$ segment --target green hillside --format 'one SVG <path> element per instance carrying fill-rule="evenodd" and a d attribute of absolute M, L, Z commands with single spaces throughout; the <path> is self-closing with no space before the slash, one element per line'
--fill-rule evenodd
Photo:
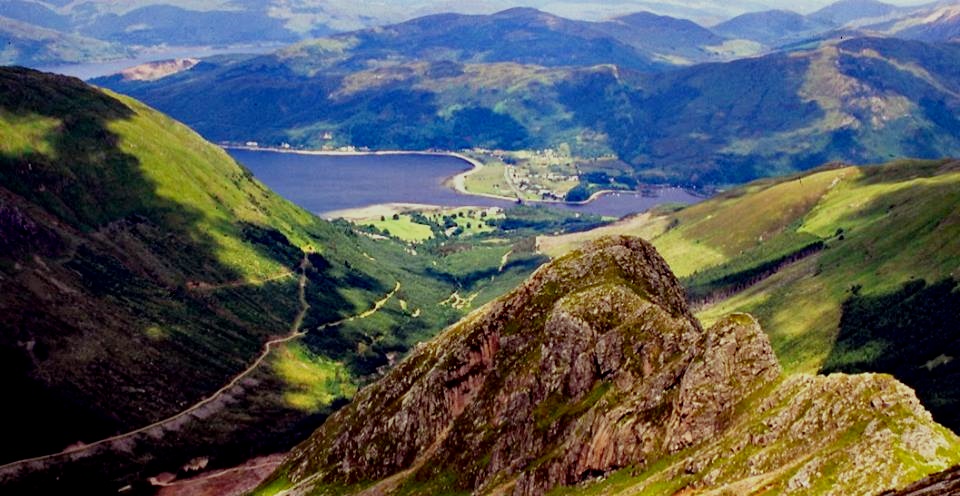
<path fill-rule="evenodd" d="M 510 288 L 542 261 L 531 254 L 503 267 L 502 253 L 488 255 L 483 242 L 457 244 L 458 259 L 424 248 L 419 255 L 404 243 L 367 234 L 345 222 L 327 223 L 269 191 L 219 148 L 208 143 L 186 127 L 133 100 L 94 89 L 77 80 L 23 69 L 1 68 L 0 77 L 0 227 L 0 370 L 16 407 L 9 409 L 0 464 L 58 452 L 78 442 L 89 443 L 159 422 L 156 428 L 77 452 L 78 462 L 60 467 L 66 455 L 37 463 L 0 467 L 0 484 L 16 480 L 26 485 L 95 483 L 99 489 L 113 491 L 132 481 L 176 468 L 199 456 L 218 466 L 288 448 L 400 355 L 460 317 L 471 306 L 442 304 L 458 291 L 477 293 L 476 306 Z M 300 331 L 304 337 L 274 344 L 258 363 L 266 342 Z M 202 406 L 186 415 L 176 416 L 192 405 Z M 510 237 L 499 240 L 509 251 Z"/>
<path fill-rule="evenodd" d="M 891 373 L 915 389 L 937 420 L 954 429 L 960 428 L 960 368 L 954 358 L 960 355 L 960 335 L 957 331 L 960 266 L 960 163 L 953 160 L 901 161 L 877 167 L 829 167 L 785 179 L 760 181 L 730 191 L 708 201 L 675 212 L 643 215 L 591 233 L 539 239 L 541 248 L 555 257 L 588 239 L 610 233 L 631 233 L 651 239 L 684 283 L 704 322 L 710 323 L 733 311 L 751 312 L 762 323 L 787 371 L 857 372 L 870 371 Z"/>

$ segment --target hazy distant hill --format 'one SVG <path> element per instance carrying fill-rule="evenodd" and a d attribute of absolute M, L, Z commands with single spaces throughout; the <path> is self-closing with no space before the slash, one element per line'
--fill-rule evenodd
<path fill-rule="evenodd" d="M 714 31 L 730 38 L 740 38 L 755 41 L 771 47 L 776 47 L 793 41 L 816 36 L 838 26 L 837 23 L 810 18 L 794 12 L 782 10 L 767 11 L 744 14 L 713 27 Z"/>
<path fill-rule="evenodd" d="M 56 30 L 66 31 L 70 29 L 71 23 L 69 16 L 63 15 L 40 3 L 30 1 L 18 0 L 4 0 L 0 2 L 0 16 L 46 28 Z"/>
<path fill-rule="evenodd" d="M 367 68 L 368 64 L 400 60 L 450 60 L 458 62 L 514 62 L 550 66 L 588 66 L 603 63 L 612 63 L 642 70 L 654 69 L 656 65 L 649 57 L 627 45 L 596 30 L 592 24 L 560 18 L 534 9 L 517 8 L 486 16 L 471 16 L 448 14 L 429 16 L 386 27 L 332 36 L 328 43 L 340 43 L 346 51 L 344 62 L 339 65 L 351 68 Z"/>
<path fill-rule="evenodd" d="M 118 58 L 130 55 L 130 50 L 120 45 L 77 35 L 68 34 L 0 16 L 0 65 L 18 65 L 37 66 Z"/>
<path fill-rule="evenodd" d="M 468 4 L 426 0 L 371 4 L 367 2 L 336 2 L 319 4 L 311 0 L 277 1 L 271 0 L 188 2 L 158 1 L 147 4 L 98 0 L 79 2 L 47 2 L 20 0 L 0 0 L 0 15 L 59 32 L 115 42 L 130 47 L 259 44 L 288 43 L 361 28 L 384 26 L 395 33 L 400 25 L 418 30 L 420 18 L 448 21 L 465 30 L 466 44 L 486 38 L 492 42 L 491 51 L 502 53 L 495 45 L 518 40 L 500 37 L 502 32 L 481 20 L 505 9 L 517 20 L 525 9 L 516 9 L 508 0 L 491 0 Z M 558 39 L 539 38 L 524 50 L 544 52 L 538 59 L 548 60 L 562 51 L 570 52 L 564 57 L 565 63 L 590 64 L 593 59 L 620 60 L 624 66 L 653 68 L 656 64 L 683 65 L 749 56 L 796 41 L 817 36 L 846 24 L 859 25 L 895 21 L 924 8 L 894 7 L 871 0 L 844 0 L 806 16 L 792 12 L 764 10 L 771 6 L 761 2 L 726 2 L 714 6 L 680 0 L 657 2 L 631 0 L 605 5 L 559 0 L 530 3 L 553 13 L 529 14 L 529 31 L 546 26 Z M 427 41 L 404 31 L 407 41 Z M 915 38 L 944 40 L 944 36 L 910 36 Z M 410 52 L 394 45 L 389 52 Z M 630 54 L 621 44 L 627 45 L 638 53 Z M 476 55 L 477 47 L 467 47 L 467 52 Z M 13 39 L 13 48 L 26 49 Z M 702 27 L 720 22 L 713 30 Z M 382 38 L 374 44 L 388 45 Z M 445 48 L 451 48 L 450 40 L 445 40 Z M 476 32 L 490 27 L 490 33 Z"/>
<path fill-rule="evenodd" d="M 844 25 L 861 19 L 880 18 L 899 12 L 908 10 L 876 0 L 841 0 L 809 15 L 810 18 L 836 25 Z"/>
<path fill-rule="evenodd" d="M 648 12 L 639 12 L 597 24 L 596 29 L 620 41 L 628 44 L 656 59 L 681 65 L 719 59 L 718 52 L 727 39 L 691 21 L 653 14 Z"/>
<path fill-rule="evenodd" d="M 891 21 L 870 26 L 866 28 L 883 32 L 892 36 L 929 41 L 960 41 L 960 4 L 947 4 L 940 6 L 936 6 L 926 9 L 919 9 L 910 15 Z"/>
<path fill-rule="evenodd" d="M 96 38 L 132 45 L 153 45 L 170 44 L 191 46 L 204 45 L 278 42 L 291 42 L 301 39 L 299 35 L 285 28 L 283 20 L 269 17 L 260 12 L 226 11 L 192 11 L 173 6 L 161 5 L 150 5 L 120 15 L 108 14 L 98 17 L 91 23 L 80 28 L 83 34 Z M 318 35 L 327 33 L 318 25 L 313 32 Z"/>

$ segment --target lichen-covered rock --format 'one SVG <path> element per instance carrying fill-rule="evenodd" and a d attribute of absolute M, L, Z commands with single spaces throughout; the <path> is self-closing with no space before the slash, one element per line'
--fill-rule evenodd
<path fill-rule="evenodd" d="M 637 474 L 657 461 L 674 461 L 643 480 L 703 489 L 758 480 L 787 492 L 810 490 L 831 470 L 864 467 L 846 475 L 861 489 L 877 487 L 875 480 L 889 481 L 905 458 L 894 456 L 900 448 L 931 459 L 930 472 L 939 466 L 943 451 L 957 447 L 956 437 L 934 424 L 908 389 L 890 378 L 875 376 L 780 379 L 781 370 L 767 338 L 755 320 L 746 314 L 734 314 L 705 331 L 689 312 L 680 285 L 652 246 L 638 239 L 623 237 L 600 240 L 539 270 L 522 287 L 473 314 L 429 344 L 420 347 L 384 379 L 366 389 L 290 455 L 280 472 L 300 493 L 362 486 L 369 495 L 395 492 L 438 493 L 462 491 L 532 495 L 543 494 L 556 487 L 580 484 L 629 466 Z M 873 443 L 852 454 L 843 450 L 846 445 Z M 895 430 L 886 420 L 896 418 Z"/>

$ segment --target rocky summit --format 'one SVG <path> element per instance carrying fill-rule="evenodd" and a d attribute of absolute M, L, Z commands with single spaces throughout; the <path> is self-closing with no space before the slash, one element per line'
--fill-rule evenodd
<path fill-rule="evenodd" d="M 689 311 L 683 291 L 664 260 L 649 243 L 636 238 L 618 237 L 598 240 L 543 267 L 519 288 L 473 313 L 432 342 L 421 345 L 383 379 L 365 389 L 295 450 L 261 489 L 268 493 L 309 494 L 538 494 L 590 490 L 603 494 L 759 489 L 798 494 L 869 494 L 904 485 L 960 462 L 960 438 L 934 422 L 910 389 L 886 375 L 784 376 L 766 335 L 751 315 L 735 313 L 705 330 Z"/>

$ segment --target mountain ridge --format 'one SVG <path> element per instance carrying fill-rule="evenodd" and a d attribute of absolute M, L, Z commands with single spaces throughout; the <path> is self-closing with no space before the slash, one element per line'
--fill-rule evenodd
<path fill-rule="evenodd" d="M 785 178 L 759 180 L 686 208 L 657 210 L 588 232 L 538 239 L 538 249 L 557 257 L 589 239 L 611 234 L 634 234 L 653 242 L 683 282 L 700 318 L 708 324 L 732 312 L 749 312 L 763 324 L 784 367 L 790 373 L 870 372 L 891 374 L 912 388 L 938 422 L 954 430 L 960 428 L 957 406 L 960 396 L 956 387 L 957 364 L 945 358 L 960 354 L 960 340 L 954 324 L 958 310 L 958 254 L 951 241 L 957 237 L 959 162 L 953 158 L 927 161 L 907 160 L 858 167 L 834 164 Z"/>
<path fill-rule="evenodd" d="M 798 376 L 784 379 L 766 336 L 750 315 L 733 314 L 705 331 L 688 311 L 679 284 L 652 246 L 635 238 L 617 237 L 598 240 L 538 270 L 523 286 L 447 330 L 436 340 L 420 348 L 377 384 L 370 386 L 294 451 L 258 495 L 290 489 L 315 493 L 441 494 L 476 493 L 544 494 L 555 488 L 580 484 L 578 491 L 616 480 L 619 488 L 669 494 L 681 489 L 714 489 L 752 483 L 803 494 L 823 487 L 813 472 L 831 464 L 830 489 L 860 495 L 924 476 L 955 463 L 948 453 L 958 438 L 932 422 L 911 391 L 888 376 Z M 889 455 L 902 443 L 913 447 L 913 437 L 900 435 L 890 422 L 898 422 L 935 448 L 912 454 L 923 469 L 893 461 Z M 868 425 L 869 436 L 851 435 Z"/>

